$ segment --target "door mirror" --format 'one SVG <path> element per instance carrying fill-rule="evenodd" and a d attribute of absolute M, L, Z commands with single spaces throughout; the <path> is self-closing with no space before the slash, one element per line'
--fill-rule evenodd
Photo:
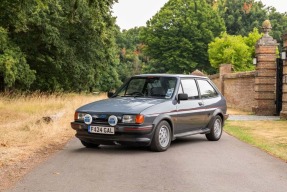
<path fill-rule="evenodd" d="M 180 93 L 179 95 L 178 93 L 178 101 L 183 100 L 188 100 L 188 95 L 184 93 Z"/>
<path fill-rule="evenodd" d="M 107 94 L 108 98 L 110 98 L 115 94 L 112 92 L 108 92 Z"/>

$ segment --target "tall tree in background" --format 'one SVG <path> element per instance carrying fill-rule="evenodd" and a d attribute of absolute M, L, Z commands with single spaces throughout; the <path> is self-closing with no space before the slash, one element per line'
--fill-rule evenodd
<path fill-rule="evenodd" d="M 139 34 L 141 30 L 145 27 L 137 27 L 127 30 L 123 30 L 121 33 L 119 30 L 117 37 L 118 52 L 120 60 L 120 62 L 118 66 L 118 72 L 120 76 L 121 81 L 124 81 L 129 77 L 133 75 L 139 74 L 142 72 L 142 68 L 146 62 L 147 58 L 144 54 L 142 50 L 144 46 L 141 42 L 139 38 Z"/>
<path fill-rule="evenodd" d="M 284 32 L 287 28 L 287 13 L 278 13 L 274 7 L 266 7 L 261 1 L 249 0 L 219 0 L 215 1 L 213 0 L 209 0 L 209 3 L 213 5 L 214 9 L 218 11 L 225 22 L 227 33 L 231 35 L 240 35 L 244 36 L 248 35 L 248 33 L 252 32 L 254 28 L 261 29 L 262 24 L 264 20 L 269 19 L 272 25 L 272 31 L 270 34 L 274 38 L 280 43 L 282 44 L 282 40 L 281 37 Z"/>
<path fill-rule="evenodd" d="M 21 8 L 22 6 L 28 8 L 27 4 L 23 1 L 13 0 L 10 1 L 6 0 L 2 0 L 0 4 L 0 8 L 1 12 L 0 17 L 0 84 L 1 84 L 0 88 L 2 92 L 5 89 L 15 88 L 20 89 L 28 89 L 32 83 L 35 79 L 35 71 L 30 69 L 30 67 L 27 63 L 26 56 L 17 44 L 16 45 L 12 36 L 11 38 L 11 31 L 17 31 L 26 30 L 25 24 L 27 19 L 24 12 Z"/>
<path fill-rule="evenodd" d="M 0 82 L 2 91 L 5 89 L 13 87 L 19 89 L 28 89 L 32 83 L 35 79 L 35 71 L 31 70 L 29 65 L 27 64 L 25 56 L 18 46 L 11 42 L 8 36 L 8 34 L 6 30 L 1 27 L 0 28 L 0 77 L 1 75 Z"/>
<path fill-rule="evenodd" d="M 267 11 L 262 3 L 263 2 L 258 2 L 254 0 L 218 0 L 217 3 L 217 8 L 222 18 L 224 19 L 227 33 L 231 35 L 240 35 L 245 36 L 255 28 L 257 28 L 261 27 L 263 21 L 267 19 Z"/>
<path fill-rule="evenodd" d="M 220 35 L 225 29 L 224 23 L 217 12 L 204 0 L 171 0 L 165 4 L 163 8 L 147 22 L 147 26 L 141 34 L 141 38 L 146 46 L 145 50 L 147 55 L 151 58 L 145 70 L 146 72 L 189 73 L 196 69 L 203 70 L 207 72 L 212 72 L 208 59 L 207 48 L 208 50 L 208 44 L 216 37 Z"/>
<path fill-rule="evenodd" d="M 32 89 L 44 91 L 80 91 L 98 89 L 107 91 L 117 86 L 119 82 L 117 73 L 114 69 L 117 63 L 115 37 L 115 20 L 112 16 L 110 11 L 111 7 L 115 0 L 75 0 L 61 1 L 55 0 L 35 1 L 29 0 L 25 1 L 19 0 L 3 0 L 0 5 L 1 11 L 0 22 L 0 26 L 6 30 L 9 38 L 19 49 L 24 55 L 31 69 L 36 70 L 36 79 L 32 85 Z"/>
<path fill-rule="evenodd" d="M 280 44 L 279 49 L 281 50 L 283 46 L 283 42 L 282 38 L 283 32 L 284 34 L 287 30 L 287 12 L 283 13 L 278 13 L 274 7 L 267 7 L 268 13 L 268 18 L 270 21 L 272 26 L 272 30 L 270 34 L 274 39 L 276 39 L 279 44 Z"/>

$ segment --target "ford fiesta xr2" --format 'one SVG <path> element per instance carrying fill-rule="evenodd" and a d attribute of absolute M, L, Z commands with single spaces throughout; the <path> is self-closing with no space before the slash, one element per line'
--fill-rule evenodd
<path fill-rule="evenodd" d="M 206 77 L 187 75 L 153 74 L 145 74 L 131 77 L 125 84 L 114 93 L 108 93 L 108 99 L 94 102 L 81 107 L 76 110 L 74 120 L 71 124 L 71 127 L 76 130 L 76 137 L 79 138 L 83 145 L 87 147 L 97 147 L 101 145 L 117 144 L 124 145 L 133 145 L 148 146 L 154 151 L 164 151 L 168 149 L 172 141 L 177 138 L 197 134 L 205 134 L 206 138 L 211 141 L 215 141 L 219 140 L 222 134 L 223 126 L 224 122 L 227 118 L 226 111 L 226 101 L 213 83 Z"/>

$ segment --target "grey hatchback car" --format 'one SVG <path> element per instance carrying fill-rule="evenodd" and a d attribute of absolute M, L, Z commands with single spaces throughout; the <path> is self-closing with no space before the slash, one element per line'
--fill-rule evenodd
<path fill-rule="evenodd" d="M 221 138 L 224 122 L 228 116 L 226 113 L 227 109 L 225 99 L 212 82 L 206 77 L 187 75 L 155 74 L 144 74 L 131 77 L 127 82 L 114 93 L 108 93 L 108 99 L 94 102 L 81 107 L 75 111 L 74 122 L 71 122 L 71 126 L 76 132 L 76 136 L 86 148 L 97 147 L 101 145 L 117 144 L 122 145 L 135 145 L 148 146 L 154 151 L 164 151 L 168 149 L 172 141 L 178 138 L 198 134 L 205 134 L 206 138 L 211 141 L 216 141 Z"/>

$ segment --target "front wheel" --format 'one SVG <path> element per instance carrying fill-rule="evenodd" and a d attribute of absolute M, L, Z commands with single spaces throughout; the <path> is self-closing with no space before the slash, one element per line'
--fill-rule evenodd
<path fill-rule="evenodd" d="M 161 121 L 156 127 L 156 128 L 151 145 L 151 150 L 153 151 L 160 152 L 165 151 L 169 148 L 171 141 L 171 129 L 169 123 L 166 121 Z"/>
<path fill-rule="evenodd" d="M 83 145 L 87 148 L 96 148 L 100 145 L 98 144 L 91 143 L 84 141 L 80 140 Z"/>
<path fill-rule="evenodd" d="M 210 133 L 206 134 L 206 138 L 210 141 L 217 141 L 221 138 L 223 127 L 222 119 L 221 117 L 217 115 L 213 120 L 210 125 L 209 127 L 210 129 Z"/>

